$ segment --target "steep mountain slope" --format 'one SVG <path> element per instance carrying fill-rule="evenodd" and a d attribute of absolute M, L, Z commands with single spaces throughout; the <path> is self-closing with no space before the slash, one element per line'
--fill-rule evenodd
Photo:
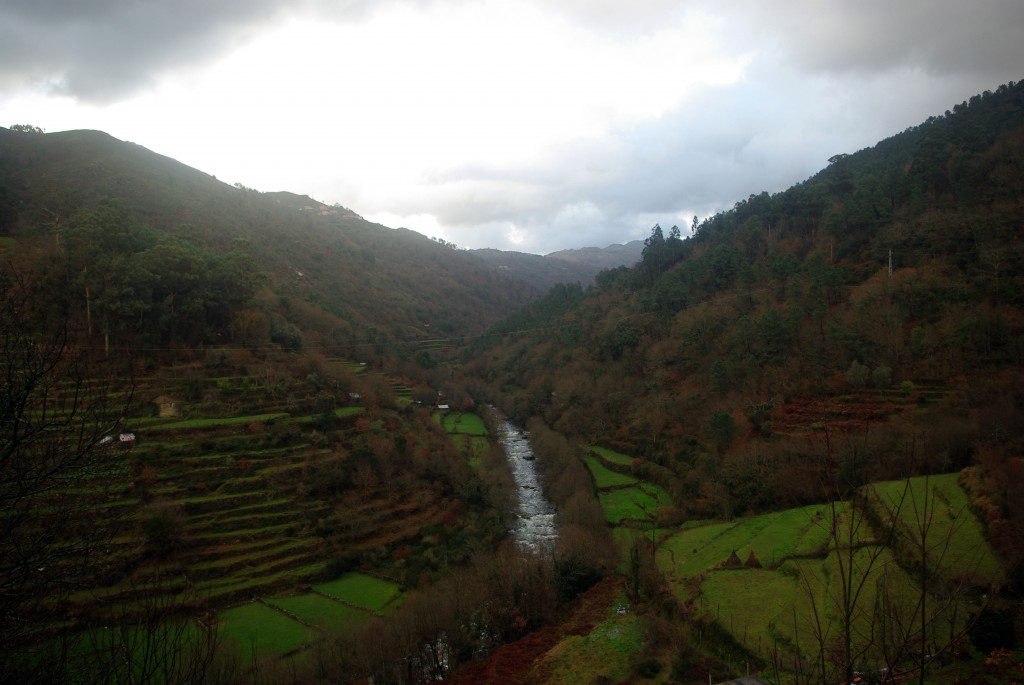
<path fill-rule="evenodd" d="M 197 251 L 213 256 L 235 253 L 250 285 L 260 301 L 249 317 L 265 316 L 274 332 L 300 330 L 306 344 L 346 346 L 373 344 L 385 337 L 407 339 L 476 333 L 543 292 L 541 288 L 512 279 L 467 252 L 451 249 L 408 230 L 392 230 L 367 222 L 352 211 L 288 193 L 261 193 L 219 182 L 215 178 L 134 144 L 122 142 L 100 132 L 26 133 L 0 129 L 0 236 L 5 236 L 5 249 L 23 269 L 33 260 L 57 259 L 87 275 L 68 285 L 78 293 L 103 288 L 96 280 L 102 270 L 108 283 L 115 275 L 141 299 L 125 309 L 116 337 L 131 337 L 129 310 L 143 319 L 171 295 L 154 293 L 145 276 L 125 271 L 160 258 L 162 266 L 147 269 L 155 278 L 166 272 L 168 251 L 187 261 L 179 271 L 204 272 L 207 268 Z M 222 342 L 231 335 L 228 329 L 245 302 L 237 301 L 196 340 L 178 331 L 161 343 Z M 83 251 L 68 237 L 77 232 L 86 246 L 106 239 L 102 254 L 88 255 L 93 264 L 84 263 Z"/>
<path fill-rule="evenodd" d="M 692 238 L 653 230 L 638 266 L 601 272 L 593 289 L 558 289 L 492 330 L 467 369 L 494 388 L 494 399 L 519 418 L 540 414 L 552 427 L 593 444 L 617 446 L 652 463 L 680 506 L 703 515 L 720 515 L 812 501 L 821 496 L 822 480 L 838 471 L 851 483 L 933 469 L 961 469 L 986 452 L 995 463 L 1024 454 L 1024 374 L 1024 173 L 1024 86 L 1009 84 L 858 153 L 836 156 L 824 171 L 782 193 L 754 195 L 700 224 Z"/>

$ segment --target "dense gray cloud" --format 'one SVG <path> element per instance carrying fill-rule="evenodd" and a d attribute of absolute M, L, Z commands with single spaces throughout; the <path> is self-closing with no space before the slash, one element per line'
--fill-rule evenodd
<path fill-rule="evenodd" d="M 484 239 L 488 245 L 545 253 L 570 245 L 602 245 L 645 237 L 654 223 L 688 229 L 692 216 L 707 217 L 754 193 L 781 191 L 825 168 L 829 157 L 840 152 L 852 153 L 919 123 L 979 91 L 998 86 L 999 82 L 969 85 L 960 79 L 945 79 L 911 69 L 893 70 L 885 76 L 864 80 L 851 75 L 825 78 L 792 72 L 787 80 L 773 65 L 755 69 L 742 84 L 708 89 L 659 117 L 610 132 L 606 138 L 575 140 L 553 150 L 541 164 L 518 167 L 462 167 L 431 179 L 431 188 L 415 200 L 419 210 L 434 213 L 450 229 L 450 239 L 461 245 L 481 246 L 481 226 L 493 232 Z M 519 244 L 508 242 L 508 224 L 517 226 Z"/>
<path fill-rule="evenodd" d="M 31 83 L 47 84 L 53 91 L 87 101 L 109 101 L 147 86 L 159 72 L 204 61 L 232 46 L 257 24 L 271 20 L 279 11 L 280 0 L 233 0 L 169 2 L 165 0 L 91 0 L 85 1 L 17 0 L 0 5 L 0 84 L 9 88 Z"/>
<path fill-rule="evenodd" d="M 614 35 L 655 32 L 690 12 L 722 17 L 739 46 L 775 46 L 809 71 L 881 71 L 910 64 L 935 73 L 973 73 L 1010 72 L 1021 65 L 1020 37 L 1024 28 L 1024 4 L 1016 0 L 901 2 L 866 0 L 821 3 L 817 0 L 795 0 L 779 3 L 750 0 L 723 5 L 702 0 L 640 0 L 624 3 L 613 0 L 570 0 L 542 5 L 571 21 Z M 0 4 L 0 85 L 10 87 L 29 82 L 46 83 L 68 95 L 88 101 L 108 101 L 146 86 L 157 72 L 201 63 L 245 40 L 253 31 L 287 15 L 315 15 L 327 21 L 354 21 L 401 0 L 387 2 L 359 0 L 344 2 L 269 0 L 132 0 L 17 0 Z M 407 0 L 412 5 L 462 4 L 462 0 Z"/>
<path fill-rule="evenodd" d="M 817 71 L 885 71 L 897 66 L 915 65 L 929 71 L 946 73 L 1018 70 L 1021 64 L 1020 37 L 1024 28 L 1024 4 L 1017 0 L 927 0 L 894 1 L 890 0 L 788 0 L 779 3 L 760 0 L 734 0 L 726 4 L 716 0 L 637 0 L 627 3 L 610 0 L 568 0 L 548 4 L 551 10 L 610 34 L 658 31 L 689 12 L 721 17 L 739 46 L 775 44 L 806 69 Z"/>
<path fill-rule="evenodd" d="M 1022 64 L 1020 38 L 1024 23 L 1024 4 L 1016 0 L 983 0 L 963 2 L 953 0 L 894 2 L 890 0 L 861 0 L 823 3 L 816 0 L 795 0 L 784 3 L 766 3 L 750 0 L 743 11 L 734 15 L 747 36 L 758 37 L 767 33 L 804 68 L 816 71 L 886 71 L 896 66 L 914 66 L 933 73 L 976 73 L 1007 72 L 1019 69 Z"/>
<path fill-rule="evenodd" d="M 358 21 L 390 2 L 379 0 L 130 0 L 16 0 L 0 4 L 0 88 L 15 88 L 30 84 L 42 84 L 53 92 L 87 102 L 108 103 L 153 84 L 162 72 L 202 65 L 252 38 L 259 30 L 290 16 L 314 16 L 326 21 Z"/>
<path fill-rule="evenodd" d="M 613 131 L 599 140 L 572 141 L 554 150 L 543 163 L 523 168 L 462 167 L 431 181 L 437 193 L 418 198 L 420 210 L 437 215 L 455 242 L 475 246 L 482 243 L 544 253 L 571 244 L 602 244 L 644 237 L 655 221 L 687 227 L 690 215 L 708 216 L 755 192 L 778 192 L 820 170 L 833 153 L 856 151 L 924 120 L 981 91 L 1021 77 L 1024 64 L 1024 4 L 1016 0 L 983 0 L 979 2 L 893 2 L 886 0 L 823 3 L 814 0 L 774 3 L 730 3 L 727 33 L 736 48 L 754 52 L 752 68 L 740 84 L 704 91 L 655 119 Z M 604 1 L 577 0 L 558 4 L 556 11 L 608 34 L 655 32 L 688 11 L 721 14 L 721 3 L 652 1 L 624 4 Z"/>

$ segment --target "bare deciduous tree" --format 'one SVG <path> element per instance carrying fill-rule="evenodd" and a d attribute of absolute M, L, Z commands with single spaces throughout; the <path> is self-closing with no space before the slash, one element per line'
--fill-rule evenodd
<path fill-rule="evenodd" d="M 11 673 L 25 665 L 25 645 L 43 626 L 68 619 L 61 600 L 103 569 L 101 552 L 118 526 L 117 506 L 106 506 L 116 485 L 124 480 L 124 459 L 115 454 L 117 438 L 107 439 L 115 430 L 130 401 L 130 382 L 98 380 L 95 367 L 86 379 L 82 364 L 71 344 L 64 317 L 52 315 L 51 302 L 44 306 L 30 296 L 29 284 L 12 272 L 0 269 L 0 646 L 0 673 Z"/>

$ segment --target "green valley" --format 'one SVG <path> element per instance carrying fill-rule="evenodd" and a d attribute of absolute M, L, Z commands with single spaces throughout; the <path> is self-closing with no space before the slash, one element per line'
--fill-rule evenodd
<path fill-rule="evenodd" d="M 1024 504 L 1024 85 L 1009 83 L 856 153 L 834 156 L 820 172 L 783 192 L 754 194 L 684 230 L 653 226 L 637 263 L 601 270 L 546 257 L 473 251 L 366 221 L 350 210 L 288 193 L 257 193 L 99 132 L 0 131 L 0 682 L 180 683 L 702 683 L 754 676 L 776 685 L 850 682 L 1011 683 L 1024 663 Z M 509 533 L 530 520 L 554 534 L 524 540 Z"/>

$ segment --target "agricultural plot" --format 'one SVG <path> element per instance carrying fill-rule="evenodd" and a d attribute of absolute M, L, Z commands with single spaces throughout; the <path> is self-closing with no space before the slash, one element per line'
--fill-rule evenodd
<path fill-rule="evenodd" d="M 597 457 L 588 454 L 584 457 L 584 461 L 591 475 L 596 487 L 599 489 L 609 488 L 619 486 L 627 486 L 637 484 L 637 479 L 629 475 L 610 470 Z"/>
<path fill-rule="evenodd" d="M 394 583 L 376 578 L 362 573 L 348 573 L 333 581 L 314 585 L 313 589 L 328 596 L 368 610 L 379 613 L 400 599 L 402 593 L 400 587 Z"/>
<path fill-rule="evenodd" d="M 355 416 L 365 412 L 365 407 L 359 406 L 346 406 L 342 407 L 338 407 L 334 409 L 334 414 L 336 418 L 345 418 Z M 321 417 L 314 415 L 305 415 L 307 416 L 294 417 L 290 419 L 292 423 L 310 423 Z"/>
<path fill-rule="evenodd" d="M 330 630 L 335 630 L 352 627 L 361 624 L 369 618 L 369 613 L 346 605 L 336 600 L 312 592 L 304 594 L 278 598 L 266 598 L 266 603 L 297 617 L 307 624 L 319 628 Z"/>
<path fill-rule="evenodd" d="M 921 549 L 906 545 L 920 521 L 926 487 L 936 506 L 929 507 L 932 532 L 940 547 L 928 546 L 929 562 L 938 574 L 929 590 L 938 591 L 944 578 L 1001 579 L 1001 568 L 981 534 L 981 528 L 967 509 L 967 499 L 953 475 L 911 480 L 905 495 L 905 481 L 875 484 L 867 490 L 880 519 L 890 518 L 904 531 L 894 548 L 877 546 L 877 533 L 867 523 L 868 517 L 844 502 L 834 512 L 829 505 L 814 505 L 726 523 L 714 523 L 681 530 L 661 544 L 656 559 L 680 601 L 690 601 L 693 580 L 700 582 L 696 610 L 707 620 L 714 621 L 750 650 L 766 659 L 773 646 L 815 660 L 821 633 L 825 643 L 837 639 L 843 630 L 840 608 L 844 594 L 842 579 L 852 577 L 855 590 L 852 630 L 853 640 L 867 647 L 866 661 L 880 663 L 878 624 L 880 611 L 888 624 L 917 625 L 925 621 L 930 642 L 941 644 L 962 628 L 966 617 L 977 610 L 969 595 L 956 593 L 957 582 L 942 587 L 943 600 L 926 602 L 928 615 L 920 617 L 921 586 L 905 569 L 916 569 L 914 556 Z M 764 568 L 721 568 L 722 564 L 734 550 L 742 562 L 752 551 Z"/>
<path fill-rule="evenodd" d="M 825 505 L 807 506 L 726 523 L 711 524 L 683 530 L 664 542 L 658 550 L 658 564 L 665 572 L 680 579 L 693 577 L 724 562 L 734 550 L 745 561 L 752 550 L 762 565 L 769 566 L 795 555 L 811 555 L 824 552 L 829 543 L 829 525 L 831 514 Z M 840 514 L 848 513 L 848 504 L 840 503 Z"/>
<path fill-rule="evenodd" d="M 260 566 L 247 573 L 224 578 L 216 577 L 194 583 L 195 591 L 213 597 L 227 597 L 252 596 L 271 588 L 277 588 L 294 583 L 298 579 L 307 578 L 323 571 L 324 563 L 319 562 L 303 566 L 290 565 L 271 572 Z"/>
<path fill-rule="evenodd" d="M 617 527 L 627 521 L 649 521 L 655 517 L 659 506 L 671 504 L 671 498 L 663 488 L 609 468 L 608 463 L 624 466 L 632 466 L 632 457 L 603 448 L 593 446 L 588 448 L 589 452 L 582 457 L 598 492 L 598 500 L 609 523 Z"/>
<path fill-rule="evenodd" d="M 196 627 L 195 615 L 208 611 L 218 614 L 217 634 L 237 648 L 243 665 L 255 657 L 279 658 L 322 638 L 327 631 L 349 628 L 398 607 L 404 596 L 398 585 L 360 574 L 350 574 L 302 594 L 291 594 L 297 586 L 325 577 L 325 566 L 340 559 L 414 581 L 449 562 L 449 549 L 470 549 L 474 530 L 450 522 L 457 517 L 456 505 L 428 488 L 409 489 L 385 487 L 380 472 L 361 473 L 345 462 L 344 449 L 361 442 L 365 433 L 393 438 L 400 434 L 418 436 L 420 416 L 383 407 L 369 412 L 362 406 L 331 407 L 338 422 L 328 422 L 331 431 L 321 431 L 309 381 L 274 378 L 260 384 L 244 376 L 202 377 L 199 364 L 159 370 L 139 395 L 180 398 L 181 416 L 133 416 L 127 420 L 138 441 L 131 448 L 109 450 L 122 472 L 92 484 L 83 481 L 68 493 L 97 496 L 96 510 L 122 512 L 127 525 L 100 561 L 110 570 L 111 584 L 76 592 L 71 599 L 72 609 L 93 622 L 127 629 L 149 599 L 174 607 Z M 491 447 L 483 421 L 474 414 L 447 417 L 453 440 L 462 446 L 470 465 Z M 410 389 L 392 382 L 398 406 L 412 401 Z M 131 413 L 157 413 L 166 403 L 141 406 Z M 408 552 L 418 566 L 404 565 Z"/>
<path fill-rule="evenodd" d="M 258 602 L 250 602 L 222 612 L 218 616 L 220 635 L 238 648 L 244 660 L 250 660 L 254 653 L 258 656 L 279 656 L 290 652 L 319 638 L 321 629 L 336 629 L 355 626 L 365 621 L 371 616 L 393 609 L 400 602 L 401 590 L 396 584 L 359 573 L 349 573 L 333 581 L 314 586 L 314 592 L 280 597 L 268 597 Z"/>
<path fill-rule="evenodd" d="M 635 615 L 630 614 L 610 618 L 599 624 L 587 635 L 569 635 L 549 651 L 534 669 L 533 676 L 539 678 L 537 682 L 554 685 L 582 685 L 599 682 L 621 682 L 629 675 L 635 656 L 642 649 L 643 629 Z"/>
<path fill-rule="evenodd" d="M 448 433 L 469 435 L 474 436 L 486 436 L 488 433 L 482 418 L 475 414 L 463 412 L 452 412 L 442 415 L 442 425 Z"/>
<path fill-rule="evenodd" d="M 655 485 L 637 482 L 635 486 L 600 492 L 597 496 L 608 521 L 616 526 L 627 520 L 650 520 L 656 513 L 658 506 L 671 504 L 671 500 L 667 492 Z"/>
<path fill-rule="evenodd" d="M 743 568 L 708 572 L 700 587 L 699 607 L 704 616 L 717 622 L 753 653 L 766 657 L 774 643 L 782 644 L 793 650 L 799 644 L 805 658 L 816 652 L 818 632 L 835 639 L 841 630 L 838 608 L 841 597 L 839 563 L 853 569 L 854 581 L 866 579 L 856 599 L 856 610 L 853 617 L 853 632 L 858 640 L 868 640 L 876 617 L 873 613 L 883 591 L 886 602 L 900 602 L 908 606 L 912 603 L 916 590 L 913 582 L 897 564 L 888 550 L 870 546 L 855 550 L 852 565 L 847 553 L 832 552 L 824 559 L 789 559 L 777 570 Z M 940 632 L 943 626 L 936 624 L 931 629 Z"/>
<path fill-rule="evenodd" d="M 239 375 L 190 380 L 209 396 L 230 397 L 230 404 L 203 399 L 184 404 L 190 416 L 169 418 L 141 417 L 130 419 L 139 439 L 130 457 L 139 471 L 125 478 L 124 498 L 103 503 L 105 507 L 137 506 L 139 502 L 157 501 L 162 504 L 138 510 L 139 529 L 124 547 L 136 557 L 137 573 L 148 573 L 143 547 L 165 545 L 173 551 L 171 572 L 187 576 L 206 602 L 214 606 L 233 603 L 242 597 L 269 595 L 322 574 L 326 562 L 313 525 L 328 526 L 336 542 L 355 552 L 379 548 L 411 536 L 446 513 L 430 499 L 413 502 L 364 497 L 360 505 L 346 507 L 342 518 L 324 501 L 303 495 L 299 488 L 312 461 L 324 472 L 330 472 L 332 456 L 304 441 L 312 418 L 283 412 L 282 387 L 274 400 L 254 380 Z M 148 540 L 144 528 L 147 519 L 165 512 L 170 532 L 165 542 Z M 364 406 L 335 407 L 334 413 L 340 420 L 366 412 Z M 161 392 L 179 397 L 189 395 L 183 384 L 161 386 Z M 128 584 L 111 589 L 129 603 L 134 589 Z M 223 416 L 229 405 L 241 415 Z M 93 599 L 83 595 L 82 603 L 95 604 Z M 188 378 L 189 370 L 183 370 L 179 377 Z"/>
<path fill-rule="evenodd" d="M 608 462 L 624 466 L 631 466 L 634 460 L 631 456 L 598 446 L 588 446 L 587 448 L 590 452 L 595 454 Z"/>
<path fill-rule="evenodd" d="M 178 682 L 164 676 L 183 672 L 190 659 L 199 656 L 216 644 L 216 640 L 206 641 L 215 636 L 216 626 L 208 634 L 207 629 L 194 619 L 177 617 L 155 625 L 122 624 L 94 626 L 59 637 L 51 636 L 32 645 L 25 658 L 35 672 L 30 682 L 50 682 L 46 675 L 55 675 L 49 669 L 52 665 L 62 663 L 71 666 L 67 673 L 73 673 L 72 680 L 61 678 L 53 682 L 105 683 Z M 3 673 L 6 682 L 15 682 L 9 673 Z"/>
<path fill-rule="evenodd" d="M 244 662 L 250 662 L 253 656 L 281 655 L 295 650 L 310 641 L 315 635 L 308 627 L 275 609 L 253 601 L 219 613 L 219 631 L 224 640 L 235 645 Z"/>
<path fill-rule="evenodd" d="M 884 520 L 892 522 L 894 518 L 902 539 L 900 552 L 913 554 L 920 543 L 922 529 L 927 531 L 925 542 L 929 566 L 945 578 L 960 578 L 973 579 L 985 584 L 995 584 L 1001 582 L 1005 574 L 1001 564 L 986 541 L 981 524 L 970 510 L 968 498 L 958 482 L 958 473 L 913 478 L 908 481 L 890 481 L 872 485 L 869 491 L 871 499 Z"/>
<path fill-rule="evenodd" d="M 392 381 L 392 387 L 395 394 L 395 400 L 396 406 L 404 408 L 413 404 L 412 393 L 412 389 L 406 384 L 396 381 Z"/>
<path fill-rule="evenodd" d="M 290 415 L 285 412 L 275 412 L 262 414 L 222 418 L 198 418 L 146 426 L 145 431 L 161 430 L 209 428 L 259 422 L 267 423 L 279 420 L 290 420 Z"/>
<path fill-rule="evenodd" d="M 909 393 L 898 389 L 879 390 L 875 389 L 859 391 L 836 397 L 820 398 L 793 398 L 777 407 L 773 413 L 771 421 L 771 432 L 788 435 L 805 435 L 821 430 L 826 424 L 836 430 L 859 426 L 865 423 L 883 421 L 889 417 L 912 409 L 919 401 L 927 399 L 934 400 L 949 393 L 944 389 L 933 388 L 923 392 L 914 387 Z"/>
<path fill-rule="evenodd" d="M 435 414 L 435 418 L 444 428 L 453 442 L 467 459 L 470 465 L 475 468 L 479 466 L 481 457 L 490 447 L 490 441 L 486 427 L 481 417 L 471 413 L 450 412 L 442 414 Z"/>

